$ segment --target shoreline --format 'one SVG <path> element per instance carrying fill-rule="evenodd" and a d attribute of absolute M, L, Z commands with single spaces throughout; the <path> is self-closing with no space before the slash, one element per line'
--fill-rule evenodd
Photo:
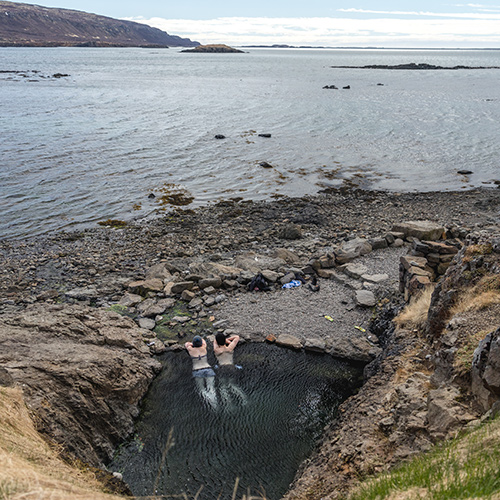
<path fill-rule="evenodd" d="M 390 230 L 395 223 L 411 220 L 428 220 L 467 231 L 499 225 L 500 189 L 484 188 L 458 192 L 395 193 L 341 188 L 299 198 L 284 198 L 274 201 L 222 201 L 216 204 L 195 209 L 178 209 L 146 221 L 126 223 L 121 229 L 98 227 L 76 231 L 58 231 L 30 238 L 0 240 L 0 262 L 4 271 L 0 289 L 0 315 L 7 306 L 18 305 L 22 307 L 35 301 L 42 293 L 90 285 L 103 288 L 103 299 L 108 301 L 120 291 L 124 281 L 144 277 L 145 269 L 165 259 L 222 260 L 239 252 L 252 251 L 268 253 L 274 248 L 287 247 L 304 255 L 358 236 L 374 237 Z M 288 225 L 300 226 L 303 238 L 292 241 L 281 236 Z"/>

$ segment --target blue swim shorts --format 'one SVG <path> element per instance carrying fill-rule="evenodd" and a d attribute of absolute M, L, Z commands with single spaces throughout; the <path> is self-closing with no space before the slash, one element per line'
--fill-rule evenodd
<path fill-rule="evenodd" d="M 195 377 L 204 378 L 211 377 L 215 377 L 215 373 L 213 369 L 211 368 L 201 368 L 203 369 L 194 370 L 192 373 L 194 378 Z"/>

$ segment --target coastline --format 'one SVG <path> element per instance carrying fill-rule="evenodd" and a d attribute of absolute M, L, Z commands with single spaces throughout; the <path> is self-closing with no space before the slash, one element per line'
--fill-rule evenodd
<path fill-rule="evenodd" d="M 274 201 L 223 201 L 213 205 L 196 209 L 179 209 L 145 222 L 129 223 L 119 229 L 100 227 L 78 231 L 58 231 L 42 236 L 20 240 L 10 239 L 0 240 L 0 261 L 4 271 L 0 289 L 0 312 L 32 303 L 43 293 L 91 285 L 103 289 L 99 297 L 108 302 L 121 290 L 124 282 L 144 276 L 145 270 L 164 259 L 190 258 L 196 256 L 196 260 L 219 260 L 243 251 L 268 252 L 282 246 L 292 247 L 304 254 L 338 243 L 355 236 L 375 236 L 390 230 L 393 224 L 410 220 L 429 220 L 451 227 L 461 228 L 465 231 L 485 228 L 499 223 L 500 189 L 481 188 L 462 192 L 399 193 L 345 189 L 332 189 L 317 195 L 298 198 L 285 198 Z M 293 242 L 279 236 L 289 223 L 300 226 L 304 237 Z"/>

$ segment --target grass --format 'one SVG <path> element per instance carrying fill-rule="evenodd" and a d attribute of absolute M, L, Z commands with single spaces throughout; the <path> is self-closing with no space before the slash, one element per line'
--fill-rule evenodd
<path fill-rule="evenodd" d="M 450 314 L 454 315 L 469 311 L 479 311 L 496 304 L 500 304 L 500 275 L 486 275 L 480 279 L 478 283 L 465 291 L 461 295 L 452 309 Z"/>
<path fill-rule="evenodd" d="M 417 457 L 391 472 L 363 482 L 347 499 L 352 500 L 381 500 L 385 499 L 398 500 L 428 499 L 433 500 L 450 500 L 472 498 L 479 498 L 483 499 L 500 498 L 500 420 L 498 418 L 485 424 L 463 436 L 434 448 L 431 452 Z"/>
<path fill-rule="evenodd" d="M 401 328 L 414 329 L 422 329 L 426 323 L 432 294 L 434 290 L 434 288 L 430 286 L 423 290 L 420 294 L 413 298 L 410 302 L 396 318 L 394 318 L 394 322 Z"/>
<path fill-rule="evenodd" d="M 17 388 L 8 388 L 0 387 L 0 500 L 35 499 L 67 500 L 69 498 L 79 500 L 109 500 L 122 498 L 117 496 L 105 493 L 101 484 L 90 470 L 73 468 L 60 458 L 57 450 L 44 441 L 36 430 L 25 406 L 21 390 Z"/>

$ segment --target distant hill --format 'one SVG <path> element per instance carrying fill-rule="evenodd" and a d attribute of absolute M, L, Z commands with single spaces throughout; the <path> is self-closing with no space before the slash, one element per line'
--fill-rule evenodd
<path fill-rule="evenodd" d="M 140 23 L 125 21 L 74 10 L 51 8 L 14 2 L 0 1 L 0 46 L 79 46 L 102 47 L 162 47 L 173 46 L 192 47 L 199 46 L 198 42 L 172 35 L 158 29 Z"/>

